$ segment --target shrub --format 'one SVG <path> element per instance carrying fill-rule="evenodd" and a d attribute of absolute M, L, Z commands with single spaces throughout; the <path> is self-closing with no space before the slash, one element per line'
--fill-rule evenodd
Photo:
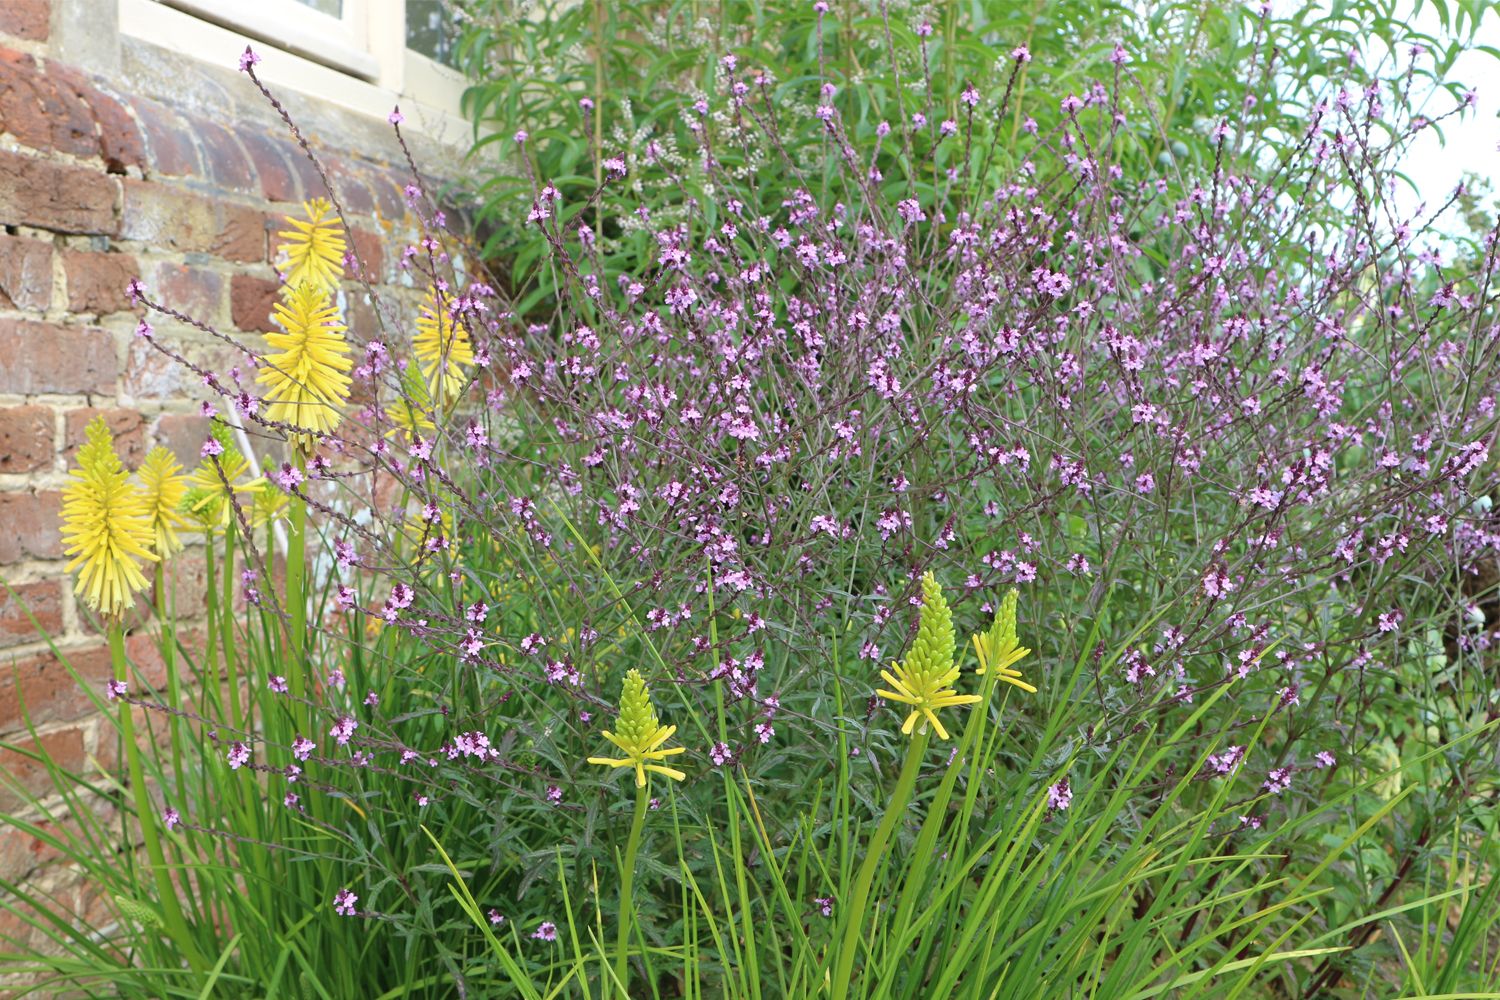
<path fill-rule="evenodd" d="M 35 960 L 63 982 L 109 982 L 124 995 L 295 992 L 320 995 L 1032 996 L 1053 990 L 1124 997 L 1494 991 L 1494 784 L 1494 396 L 1493 235 L 1452 247 L 1435 230 L 1453 201 L 1409 219 L 1396 213 L 1387 180 L 1420 122 L 1405 112 L 1407 69 L 1348 71 L 1275 151 L 1246 142 L 1268 126 L 1242 94 L 1216 112 L 1203 167 L 1137 155 L 1158 133 L 1129 50 L 1111 47 L 1100 82 L 1042 99 L 1018 86 L 1032 53 L 1016 45 L 992 87 L 912 81 L 922 105 L 857 132 L 867 92 L 823 77 L 800 82 L 806 113 L 734 54 L 717 61 L 712 92 L 684 111 L 691 156 L 601 147 L 591 204 L 639 218 L 645 250 L 621 258 L 550 176 L 536 174 L 526 215 L 546 246 L 556 299 L 511 298 L 457 276 L 442 215 L 413 187 L 429 235 L 401 257 L 427 295 L 408 331 L 364 332 L 346 369 L 322 286 L 289 285 L 274 357 L 245 344 L 268 396 L 218 375 L 219 406 L 287 447 L 288 460 L 250 491 L 222 432 L 185 504 L 224 536 L 216 637 L 198 674 L 199 706 L 126 690 L 124 701 L 186 727 L 152 777 L 164 793 L 166 859 L 120 872 L 84 857 L 123 902 L 113 936 L 56 931 L 66 957 Z M 633 194 L 630 153 L 689 193 L 665 222 Z M 284 496 L 291 524 L 284 581 L 252 518 Z M 309 217 L 289 263 L 341 256 L 336 229 Z M 159 811 L 133 771 L 134 821 L 150 831 Z M 1020 120 L 1016 145 L 990 150 L 985 123 Z M 179 916 L 159 879 L 190 871 Z"/>

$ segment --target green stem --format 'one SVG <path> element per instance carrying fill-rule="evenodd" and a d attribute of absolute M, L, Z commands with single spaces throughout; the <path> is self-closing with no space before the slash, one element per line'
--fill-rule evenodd
<path fill-rule="evenodd" d="M 855 956 L 873 881 L 877 870 L 884 860 L 886 846 L 898 820 L 904 813 L 914 787 L 928 741 L 928 734 L 924 731 L 914 736 L 894 790 L 874 836 L 867 847 L 856 879 L 853 897 L 846 902 L 840 901 L 844 908 L 844 929 L 832 983 L 832 997 L 836 1000 L 844 1000 L 848 995 Z"/>
<path fill-rule="evenodd" d="M 305 667 L 305 654 L 307 633 L 306 618 L 307 604 L 305 582 L 307 505 L 295 499 L 291 505 L 291 521 L 288 536 L 286 562 L 286 601 L 290 617 L 291 643 L 290 687 L 294 705 L 300 706 L 306 696 Z"/>
<path fill-rule="evenodd" d="M 649 795 L 649 780 L 646 785 L 638 786 L 632 826 L 628 837 L 621 882 L 616 951 L 614 972 L 622 995 L 628 999 L 628 949 L 630 926 L 633 915 L 633 888 L 635 863 L 642 833 Z"/>
<path fill-rule="evenodd" d="M 235 729 L 241 731 L 245 729 L 239 691 L 237 659 L 233 637 L 234 604 L 235 533 L 232 524 L 224 533 L 225 543 L 219 628 L 220 632 L 220 644 L 225 666 L 225 681 L 228 687 L 231 721 Z"/>
<path fill-rule="evenodd" d="M 172 710 L 168 717 L 176 795 L 182 795 L 185 788 L 181 739 L 181 720 L 176 713 L 182 709 L 180 685 L 175 666 L 175 623 L 169 608 L 164 560 L 159 560 L 155 567 L 155 581 L 156 611 L 159 627 L 159 647 L 166 673 L 169 705 Z"/>
<path fill-rule="evenodd" d="M 138 820 L 160 900 L 166 929 L 194 970 L 201 972 L 205 967 L 181 910 L 175 888 L 172 883 L 156 827 L 157 821 L 145 779 L 140 752 L 136 742 L 131 703 L 122 701 L 120 708 L 120 732 L 126 755 L 131 788 L 134 797 Z M 108 626 L 108 640 L 115 680 L 123 683 L 128 680 L 128 670 L 124 649 L 123 626 L 117 620 Z"/>

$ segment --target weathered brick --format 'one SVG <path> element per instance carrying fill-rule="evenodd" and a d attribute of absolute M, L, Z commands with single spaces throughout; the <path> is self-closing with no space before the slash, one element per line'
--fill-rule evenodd
<path fill-rule="evenodd" d="M 77 72 L 57 64 L 46 71 L 28 54 L 0 48 L 0 126 L 22 143 L 33 148 L 79 156 L 94 156 L 99 150 L 94 104 L 106 99 Z"/>
<path fill-rule="evenodd" d="M 198 320 L 212 324 L 217 323 L 222 312 L 225 288 L 224 276 L 205 268 L 171 263 L 158 263 L 145 280 L 147 293 L 156 301 Z"/>
<path fill-rule="evenodd" d="M 68 310 L 77 313 L 106 314 L 130 309 L 132 305 L 126 290 L 130 281 L 141 276 L 135 257 L 121 253 L 99 253 L 83 251 L 63 251 L 63 261 L 67 284 Z"/>
<path fill-rule="evenodd" d="M 7 179 L 0 187 L 0 224 L 10 225 L 23 224 L 66 233 L 115 235 L 120 227 L 115 211 L 119 179 L 93 170 L 0 150 L 0 176 Z"/>
<path fill-rule="evenodd" d="M 71 94 L 86 108 L 91 122 L 89 137 L 89 154 L 102 157 L 112 172 L 123 173 L 126 165 L 145 166 L 144 147 L 139 130 L 118 100 L 103 92 L 76 68 L 60 63 L 51 63 L 48 69 L 49 75 L 55 82 L 60 94 Z"/>
<path fill-rule="evenodd" d="M 231 280 L 230 303 L 232 322 L 237 328 L 245 331 L 264 332 L 271 329 L 270 319 L 273 305 L 276 301 L 280 287 L 277 282 L 242 274 L 235 274 Z"/>
<path fill-rule="evenodd" d="M 113 393 L 119 368 L 112 337 L 108 331 L 93 327 L 67 327 L 35 321 L 0 318 L 0 392 L 23 394 L 58 393 Z"/>
<path fill-rule="evenodd" d="M 375 200 L 380 217 L 392 223 L 400 223 L 406 215 L 405 191 L 406 181 L 402 176 L 388 170 L 380 170 L 371 173 L 368 179 L 368 186 Z"/>
<path fill-rule="evenodd" d="M 209 248 L 210 252 L 225 259 L 238 262 L 258 262 L 265 259 L 267 243 L 267 234 L 263 213 L 243 206 L 222 203 L 219 207 L 220 225 L 216 239 Z"/>
<path fill-rule="evenodd" d="M 63 556 L 63 548 L 60 530 L 61 494 L 55 491 L 38 492 L 0 492 L 0 564 L 13 563 L 28 559 L 57 559 Z"/>
<path fill-rule="evenodd" d="M 282 144 L 261 133 L 247 132 L 238 137 L 249 157 L 263 195 L 269 201 L 286 202 L 299 200 L 299 186 L 295 175 L 281 152 Z"/>
<path fill-rule="evenodd" d="M 62 605 L 61 580 L 48 580 L 29 584 L 13 584 L 8 589 L 0 586 L 0 646 L 10 646 L 39 639 L 38 626 L 47 636 L 57 637 L 62 631 Z M 35 627 L 32 622 L 34 616 L 36 623 Z"/>
<path fill-rule="evenodd" d="M 153 101 L 137 98 L 131 103 L 141 124 L 149 153 L 148 162 L 151 174 L 175 176 L 196 176 L 202 173 L 197 146 L 185 120 L 176 113 Z"/>
<path fill-rule="evenodd" d="M 185 467 L 193 467 L 199 462 L 201 445 L 207 439 L 210 423 L 207 417 L 185 414 L 165 414 L 160 418 L 155 429 L 154 440 L 166 446 Z"/>
<path fill-rule="evenodd" d="M 125 239 L 141 241 L 159 250 L 206 251 L 217 235 L 219 224 L 214 204 L 208 200 L 161 183 L 127 178 L 123 185 L 123 203 L 120 234 Z"/>
<path fill-rule="evenodd" d="M 87 426 L 97 417 L 102 416 L 114 438 L 115 449 L 127 468 L 135 469 L 146 452 L 144 417 L 136 410 L 120 408 L 81 408 L 68 411 L 65 417 L 63 455 L 70 467 L 75 460 L 77 449 L 85 442 Z"/>
<path fill-rule="evenodd" d="M 33 797 L 46 797 L 53 790 L 53 780 L 45 764 L 17 750 L 0 749 L 0 770 L 4 770 L 14 781 L 0 785 L 0 811 L 11 812 L 23 808 L 27 802 L 26 796 L 13 790 L 13 785 L 18 785 Z M 84 743 L 85 727 L 76 726 L 44 734 L 33 741 L 29 738 L 15 741 L 19 748 L 41 754 L 65 771 L 77 774 L 85 773 L 86 761 Z"/>
<path fill-rule="evenodd" d="M 193 120 L 193 127 L 197 131 L 209 174 L 216 187 L 248 194 L 258 190 L 258 184 L 250 159 L 233 134 L 222 126 L 210 120 L 199 118 Z"/>
<path fill-rule="evenodd" d="M 33 472 L 51 465 L 54 451 L 54 427 L 53 412 L 49 406 L 32 405 L 26 406 L 0 408 L 0 474 Z"/>
<path fill-rule="evenodd" d="M 370 191 L 354 168 L 345 160 L 335 157 L 328 157 L 323 161 L 331 183 L 337 193 L 344 211 L 352 216 L 366 216 L 373 215 L 375 208 L 375 201 Z"/>
<path fill-rule="evenodd" d="M 351 232 L 353 250 L 368 279 L 375 283 L 380 283 L 384 280 L 383 275 L 384 259 L 383 240 L 379 235 L 363 229 L 355 228 Z"/>
<path fill-rule="evenodd" d="M 47 841 L 27 830 L 16 828 L 0 829 L 0 877 L 12 881 L 18 881 L 61 857 L 61 853 Z M 59 835 L 59 825 L 46 820 L 37 820 L 36 825 L 46 832 L 55 836 Z"/>
<path fill-rule="evenodd" d="M 45 310 L 50 303 L 52 280 L 52 247 L 48 243 L 38 240 L 0 235 L 0 306 L 25 310 Z"/>
<path fill-rule="evenodd" d="M 0 654 L 0 733 L 21 729 L 27 716 L 34 726 L 85 719 L 96 711 L 90 694 L 103 695 L 108 680 L 114 675 L 108 646 L 101 640 L 85 646 L 60 650 L 61 658 L 50 650 L 29 654 Z M 143 694 L 142 685 L 158 692 L 166 687 L 166 669 L 157 635 L 146 632 L 133 632 L 126 636 L 125 651 L 131 667 L 132 689 Z M 201 628 L 178 630 L 177 645 L 184 650 L 201 650 L 206 637 Z M 136 595 L 137 609 L 144 613 L 149 610 L 150 593 Z M 182 658 L 178 656 L 177 669 L 182 671 Z"/>
<path fill-rule="evenodd" d="M 0 7 L 0 33 L 31 41 L 43 41 L 48 38 L 50 23 L 50 0 L 6 0 Z"/>
<path fill-rule="evenodd" d="M 187 399 L 197 399 L 203 393 L 203 385 L 198 375 L 142 338 L 132 337 L 126 351 L 126 357 L 120 380 L 121 392 L 138 400 L 155 400 L 180 403 Z M 225 373 L 231 366 L 245 362 L 243 354 L 218 341 L 191 339 L 174 342 L 173 346 L 181 356 L 203 370 Z"/>

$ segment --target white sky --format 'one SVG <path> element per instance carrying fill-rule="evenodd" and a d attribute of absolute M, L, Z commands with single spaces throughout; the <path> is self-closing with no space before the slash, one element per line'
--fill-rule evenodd
<path fill-rule="evenodd" d="M 1405 171 L 1418 187 L 1419 193 L 1398 189 L 1398 204 L 1408 215 L 1425 199 L 1429 212 L 1446 200 L 1467 171 L 1489 180 L 1493 189 L 1483 202 L 1491 207 L 1500 196 L 1500 90 L 1500 59 L 1472 50 L 1461 55 L 1447 76 L 1449 80 L 1462 82 L 1476 90 L 1477 106 L 1462 118 L 1445 121 L 1441 140 L 1434 129 L 1422 132 L 1415 138 L 1404 159 Z M 1473 42 L 1500 49 L 1500 4 L 1487 4 L 1486 13 Z M 1421 5 L 1409 22 L 1414 29 L 1427 34 L 1440 35 L 1441 22 L 1433 5 L 1413 0 L 1413 7 Z M 1437 92 L 1424 108 L 1431 118 L 1449 111 L 1455 102 L 1444 92 Z M 1459 228 L 1456 215 L 1442 229 L 1451 233 Z"/>

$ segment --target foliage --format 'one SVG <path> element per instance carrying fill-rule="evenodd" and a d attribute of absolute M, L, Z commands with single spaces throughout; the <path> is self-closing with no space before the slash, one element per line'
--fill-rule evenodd
<path fill-rule="evenodd" d="M 1090 34 L 1064 5 L 1038 8 L 1032 34 L 995 46 L 1011 8 L 976 4 L 931 23 L 828 15 L 747 5 L 682 58 L 704 90 L 668 104 L 677 76 L 645 77 L 681 152 L 649 163 L 628 132 L 565 160 L 561 105 L 514 96 L 532 126 L 501 138 L 534 155 L 522 195 L 535 251 L 512 296 L 456 277 L 439 213 L 416 191 L 425 238 L 402 254 L 420 288 L 401 340 L 360 340 L 338 426 L 280 422 L 253 405 L 232 372 L 209 385 L 252 431 L 295 447 L 279 471 L 250 483 L 224 418 L 182 503 L 209 535 L 212 625 L 206 653 L 176 645 L 170 608 L 158 607 L 170 691 L 110 687 L 132 785 L 56 773 L 77 827 L 10 818 L 79 863 L 116 908 L 97 929 L 49 917 L 38 891 L 4 885 L 61 954 L 27 954 L 45 986 L 131 996 L 521 996 L 1146 997 L 1500 996 L 1495 781 L 1497 599 L 1494 438 L 1500 370 L 1491 232 L 1452 247 L 1434 235 L 1456 199 L 1401 217 L 1388 184 L 1417 128 L 1443 126 L 1410 117 L 1410 80 L 1445 58 L 1417 52 L 1392 65 L 1326 62 L 1282 82 L 1269 55 L 1303 21 L 1171 8 L 1162 17 L 1185 68 L 1223 38 L 1265 85 L 1253 107 L 1208 56 L 1203 78 Z M 608 53 L 656 43 L 638 10 L 594 4 L 536 22 L 533 61 L 589 13 Z M 608 741 L 637 763 L 682 747 L 668 770 L 589 764 Z M 279 576 L 259 509 L 288 521 L 287 574 Z M 115 792 L 122 829 L 104 831 L 79 793 Z M 115 847 L 160 826 L 166 862 Z M 850 40 L 861 29 L 901 54 L 883 63 Z M 178 894 L 160 891 L 162 871 L 185 873 Z M 796 69 L 760 86 L 756 64 Z M 166 738 L 130 739 L 136 716 Z"/>

